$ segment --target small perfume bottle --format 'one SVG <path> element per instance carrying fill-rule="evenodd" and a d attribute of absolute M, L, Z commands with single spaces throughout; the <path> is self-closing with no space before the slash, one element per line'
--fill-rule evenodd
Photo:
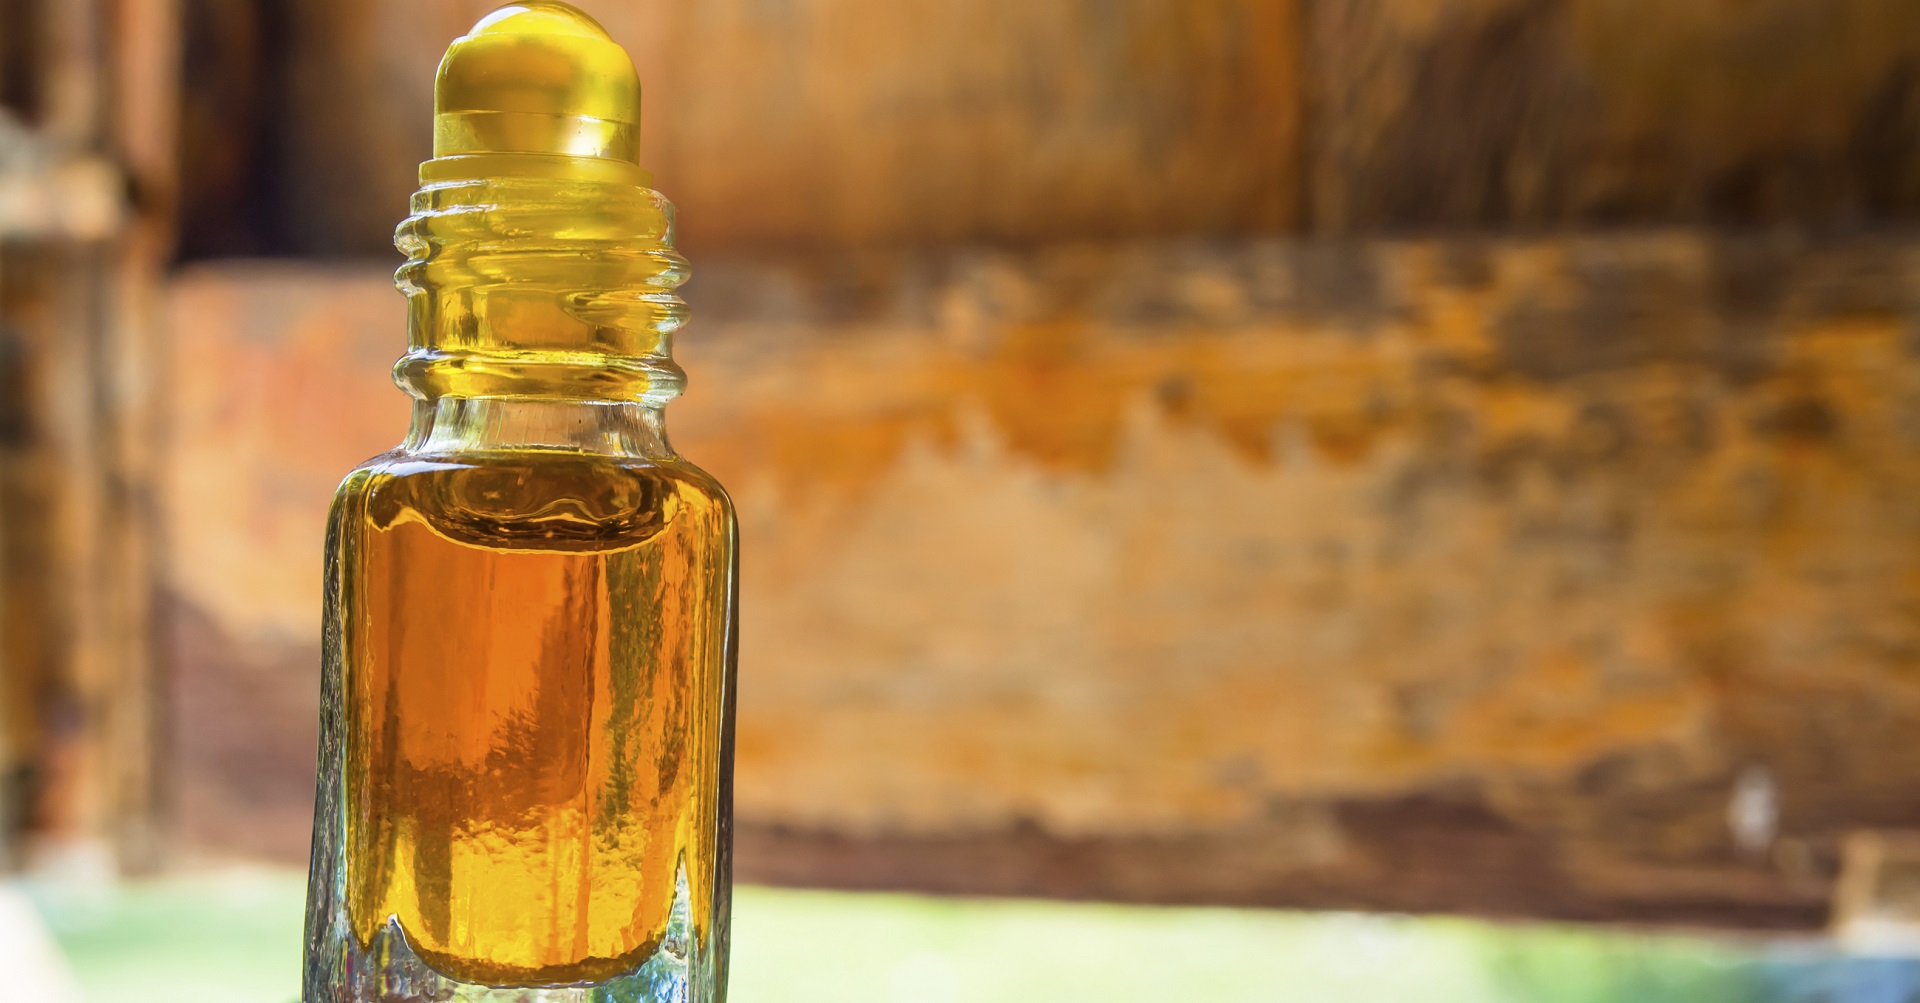
<path fill-rule="evenodd" d="M 497 9 L 451 45 L 437 73 L 434 150 L 395 242 L 409 257 L 396 279 L 409 301 L 409 350 L 395 367 L 395 381 L 416 400 L 405 443 L 353 470 L 336 493 L 327 536 L 322 727 L 303 988 L 306 1003 L 489 1001 L 493 1003 L 719 1003 L 726 993 L 737 530 L 730 502 L 715 480 L 672 452 L 662 413 L 685 383 L 669 346 L 687 311 L 675 292 L 688 273 L 673 244 L 673 210 L 639 166 L 639 80 L 629 57 L 590 17 L 563 3 L 530 0 Z"/>

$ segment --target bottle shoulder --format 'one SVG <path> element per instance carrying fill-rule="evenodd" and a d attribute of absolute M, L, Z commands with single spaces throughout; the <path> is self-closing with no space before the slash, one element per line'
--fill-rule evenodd
<path fill-rule="evenodd" d="M 334 518 L 378 529 L 410 521 L 423 522 L 445 535 L 488 546 L 549 546 L 594 548 L 635 543 L 676 524 L 696 533 L 731 532 L 735 519 L 731 498 L 710 474 L 677 456 L 645 457 L 558 450 L 532 450 L 430 454 L 401 449 L 371 458 L 344 477 L 334 497 Z"/>
<path fill-rule="evenodd" d="M 533 479 L 588 476 L 637 478 L 669 483 L 732 504 L 727 491 L 712 474 L 680 455 L 648 457 L 629 455 L 611 455 L 569 450 L 525 450 L 447 453 L 426 453 L 397 448 L 369 458 L 348 472 L 336 488 L 336 497 L 366 492 L 370 487 L 409 480 L 437 479 L 485 471 Z"/>

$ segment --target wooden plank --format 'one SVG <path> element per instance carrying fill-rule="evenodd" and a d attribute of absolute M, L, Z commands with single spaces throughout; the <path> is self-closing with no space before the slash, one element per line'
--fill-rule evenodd
<path fill-rule="evenodd" d="M 1854 226 L 1920 215 L 1920 6 L 1902 0 L 1855 0 L 1839 3 L 1763 0 L 1736 5 L 1637 0 L 1310 0 L 1308 220 L 1318 232 L 1365 233 L 1386 229 L 1696 222 Z"/>
<path fill-rule="evenodd" d="M 1031 251 L 702 261 L 688 293 L 697 319 L 680 346 L 692 389 L 671 411 L 675 443 L 733 490 L 745 538 L 739 780 L 743 878 L 870 887 L 1815 928 L 1824 919 L 1840 838 L 1852 829 L 1919 827 L 1914 591 L 1920 576 L 1913 322 L 1920 252 L 1911 235 L 1809 243 L 1662 231 L 1565 238 L 1079 244 Z M 280 723 L 311 712 L 323 507 L 339 472 L 398 437 L 404 400 L 385 381 L 404 318 L 384 271 L 235 267 L 189 271 L 172 301 L 180 388 L 167 515 L 182 642 L 183 733 L 198 736 L 183 760 L 202 840 L 270 849 L 248 806 L 273 790 L 281 854 L 297 860 L 309 732 L 222 717 L 220 694 L 242 692 Z M 271 374 L 305 374 L 291 398 Z"/>
<path fill-rule="evenodd" d="M 25 736 L 31 743 L 32 799 L 27 806 L 29 828 L 44 845 L 67 845 L 104 836 L 110 824 L 107 747 L 100 726 L 109 696 L 114 637 L 102 611 L 113 586 L 109 553 L 101 532 L 104 459 L 97 394 L 90 374 L 97 364 L 99 291 L 96 248 L 45 245 L 5 254 L 9 291 L 4 315 L 26 347 L 21 361 L 29 388 L 26 454 L 15 460 L 26 488 L 13 499 L 24 504 L 9 517 L 35 539 L 24 563 L 7 567 L 7 592 L 17 611 L 40 622 L 32 629 L 34 662 L 17 665 L 33 687 L 25 694 L 36 723 Z"/>
<path fill-rule="evenodd" d="M 112 94 L 109 145 L 123 167 L 134 193 L 136 213 L 103 263 L 103 364 L 96 373 L 106 397 L 106 434 L 109 439 L 107 509 L 102 530 L 113 558 L 109 616 L 116 647 L 114 679 L 104 727 L 109 751 L 110 835 L 123 868 L 149 872 L 163 863 L 170 762 L 166 759 L 160 633 L 156 607 L 161 585 L 158 494 L 163 462 L 165 352 L 161 284 L 172 255 L 178 192 L 181 13 L 179 0 L 116 0 L 108 6 Z"/>
<path fill-rule="evenodd" d="M 1690 223 L 1856 227 L 1920 213 L 1920 7 L 1902 0 L 1822 4 L 1758 0 L 1733 17 L 1719 6 L 1643 0 L 1141 0 L 1055 3 L 841 0 L 812 4 L 660 1 L 598 4 L 594 10 L 636 55 L 648 90 L 647 159 L 683 210 L 684 237 L 693 251 L 990 242 L 1014 244 L 1163 234 L 1372 233 L 1433 228 Z M 428 143 L 432 70 L 440 52 L 491 0 L 434 5 L 349 0 L 296 5 L 278 34 L 256 14 L 207 65 L 242 69 L 201 83 L 189 104 L 251 108 L 257 94 L 285 93 L 273 106 L 222 121 L 254 124 L 268 135 L 190 147 L 189 177 L 210 199 L 238 189 L 258 193 L 238 210 L 249 239 L 296 251 L 382 255 Z M 277 43 L 288 51 L 285 81 L 249 53 Z M 236 146 L 264 165 L 235 188 Z"/>
<path fill-rule="evenodd" d="M 646 161 L 682 209 L 683 239 L 691 250 L 769 245 L 835 246 L 977 240 L 1024 242 L 1173 232 L 1244 233 L 1288 227 L 1296 219 L 1298 143 L 1297 18 L 1292 0 L 1075 0 L 1040 4 L 1009 0 L 839 0 L 807 4 L 728 0 L 586 4 L 635 55 L 647 93 Z M 262 126 L 282 128 L 279 197 L 289 249 L 383 255 L 429 148 L 432 74 L 445 45 L 494 4 L 489 0 L 427 5 L 359 0 L 294 4 L 287 32 L 287 105 Z"/>
<path fill-rule="evenodd" d="M 56 675 L 54 625 L 58 622 L 48 608 L 50 600 L 47 515 L 53 510 L 46 493 L 45 457 L 32 449 L 35 411 L 31 398 L 39 383 L 28 370 L 33 361 L 28 333 L 20 318 L 25 289 L 17 263 L 0 251 L 0 378 L 0 413 L 4 413 L 4 439 L 0 443 L 0 715 L 0 824 L 0 866 L 16 863 L 19 839 L 30 821 L 32 788 L 47 723 L 41 702 L 49 679 Z"/>

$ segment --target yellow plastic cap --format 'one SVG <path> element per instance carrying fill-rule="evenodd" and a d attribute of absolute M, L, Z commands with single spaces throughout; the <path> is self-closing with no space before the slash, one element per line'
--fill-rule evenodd
<path fill-rule="evenodd" d="M 440 64 L 436 81 L 434 154 L 435 160 L 494 155 L 543 155 L 606 161 L 638 167 L 640 148 L 640 82 L 631 58 L 593 18 L 568 4 L 551 0 L 525 0 L 495 9 L 452 43 Z"/>

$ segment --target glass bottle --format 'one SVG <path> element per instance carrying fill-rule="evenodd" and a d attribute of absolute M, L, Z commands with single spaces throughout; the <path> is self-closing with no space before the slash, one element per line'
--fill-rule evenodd
<path fill-rule="evenodd" d="M 560 2 L 521 2 L 496 10 L 450 46 L 437 74 L 434 154 L 395 241 L 408 258 L 396 281 L 409 300 L 409 350 L 395 366 L 395 381 L 416 399 L 406 441 L 348 474 L 334 500 L 327 537 L 322 727 L 303 987 L 305 1003 L 476 1001 L 497 1003 L 718 1003 L 724 999 L 728 920 L 736 532 L 731 504 L 717 483 L 670 448 L 661 416 L 685 382 L 669 346 L 687 311 L 675 292 L 688 273 L 673 245 L 673 210 L 638 165 L 639 81 L 629 57 L 591 18 Z"/>

